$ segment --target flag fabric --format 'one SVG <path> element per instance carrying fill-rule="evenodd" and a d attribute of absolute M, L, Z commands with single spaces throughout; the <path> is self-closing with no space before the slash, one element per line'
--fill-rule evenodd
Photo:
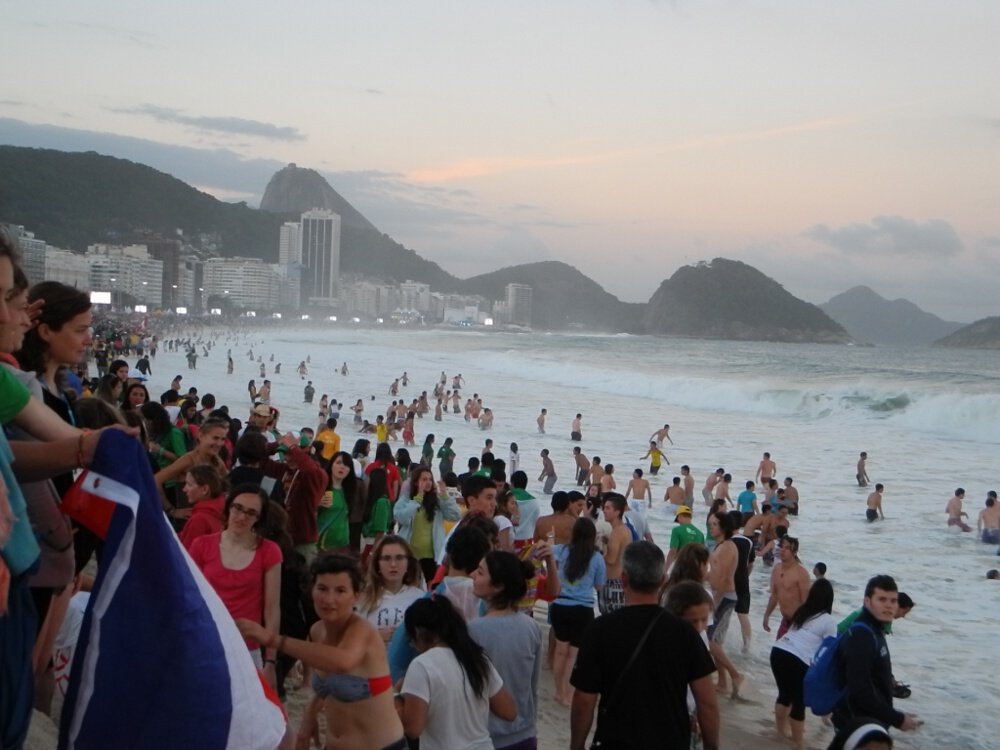
<path fill-rule="evenodd" d="M 106 526 L 105 547 L 76 648 L 60 725 L 59 750 L 88 750 L 115 748 L 224 750 L 275 750 L 285 733 L 286 719 L 276 694 L 264 681 L 225 606 L 186 553 L 163 512 L 145 451 L 139 442 L 121 431 L 108 430 L 102 435 L 93 465 L 77 480 L 68 499 L 76 517 L 86 522 L 90 509 L 96 514 L 95 532 Z M 115 504 L 109 518 L 107 502 Z"/>

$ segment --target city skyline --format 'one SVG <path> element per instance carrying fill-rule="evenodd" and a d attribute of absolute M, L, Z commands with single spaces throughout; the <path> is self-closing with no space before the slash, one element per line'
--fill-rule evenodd
<path fill-rule="evenodd" d="M 298 6 L 294 25 L 276 9 L 254 9 L 221 0 L 208 7 L 181 0 L 167 9 L 107 1 L 80 6 L 65 2 L 7 8 L 10 55 L 27 63 L 0 92 L 0 142 L 100 152 L 148 163 L 223 199 L 258 202 L 270 174 L 288 162 L 316 169 L 381 230 L 461 278 L 523 262 L 550 259 L 571 263 L 623 300 L 646 302 L 662 280 L 684 265 L 721 256 L 748 262 L 806 301 L 818 303 L 861 283 L 889 299 L 904 297 L 947 319 L 966 322 L 1000 312 L 994 301 L 1000 273 L 1000 187 L 995 180 L 1000 94 L 989 84 L 1000 68 L 992 31 L 1000 26 L 1000 5 L 980 2 L 792 3 L 642 2 L 473 5 L 448 1 L 419 9 L 399 3 Z"/>

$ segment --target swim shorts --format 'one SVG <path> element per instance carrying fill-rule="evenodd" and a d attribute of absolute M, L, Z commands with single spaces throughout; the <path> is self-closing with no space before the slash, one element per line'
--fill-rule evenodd
<path fill-rule="evenodd" d="M 623 607 L 624 605 L 624 593 L 621 579 L 615 578 L 616 579 L 608 578 L 598 597 L 598 604 L 599 610 L 602 615 L 607 614 Z"/>
<path fill-rule="evenodd" d="M 578 442 L 582 440 L 582 436 L 580 432 L 571 432 L 571 440 L 577 442 Z"/>
<path fill-rule="evenodd" d="M 995 544 L 1000 544 L 1000 529 L 984 529 L 981 538 L 984 543 Z"/>
<path fill-rule="evenodd" d="M 593 609 L 589 606 L 573 605 L 563 605 L 554 603 L 549 606 L 550 617 L 553 631 L 557 640 L 579 648 L 584 634 L 594 619 Z"/>
<path fill-rule="evenodd" d="M 877 511 L 873 509 L 866 509 L 866 517 L 869 522 L 874 522 L 878 517 Z"/>
<path fill-rule="evenodd" d="M 714 642 L 722 643 L 726 636 L 733 612 L 736 606 L 737 602 L 736 598 L 730 598 L 724 597 L 719 603 L 715 611 L 713 624 L 709 626 L 708 631 L 709 639 Z"/>

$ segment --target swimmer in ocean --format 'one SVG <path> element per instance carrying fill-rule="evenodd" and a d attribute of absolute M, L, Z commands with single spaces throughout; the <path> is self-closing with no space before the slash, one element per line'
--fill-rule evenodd
<path fill-rule="evenodd" d="M 981 539 L 984 543 L 995 544 L 1000 544 L 1000 504 L 997 503 L 997 492 L 992 490 L 988 494 L 985 503 L 985 507 L 979 514 L 977 521 L 977 527 Z"/>
<path fill-rule="evenodd" d="M 885 486 L 882 483 L 875 484 L 875 491 L 869 494 L 867 501 L 866 517 L 869 522 L 873 522 L 879 519 L 884 520 L 884 514 L 882 508 L 882 494 Z"/>
<path fill-rule="evenodd" d="M 947 522 L 948 526 L 959 526 L 963 532 L 971 532 L 973 528 L 963 521 L 963 517 L 967 518 L 969 514 L 962 510 L 962 504 L 965 494 L 965 490 L 960 487 L 956 489 L 954 496 L 947 503 L 945 510 L 948 516 Z"/>

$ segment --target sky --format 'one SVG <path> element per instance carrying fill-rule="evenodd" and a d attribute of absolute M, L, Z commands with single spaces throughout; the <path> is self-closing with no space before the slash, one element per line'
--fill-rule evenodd
<path fill-rule="evenodd" d="M 552 259 L 571 263 L 625 301 L 644 301 L 681 266 L 722 256 L 748 262 L 806 301 L 818 303 L 862 283 L 888 299 L 903 297 L 944 318 L 964 322 L 1000 313 L 1000 44 L 1000 4 L 992 0 L 779 1 L 725 0 L 616 0 L 349 2 L 240 3 L 222 0 L 152 4 L 106 0 L 48 0 L 44 3 L 4 3 L 4 74 L 0 79 L 0 143 L 102 152 L 147 163 L 226 200 L 259 201 L 271 173 L 288 162 L 316 169 L 381 230 L 462 278 L 518 263 Z"/>

